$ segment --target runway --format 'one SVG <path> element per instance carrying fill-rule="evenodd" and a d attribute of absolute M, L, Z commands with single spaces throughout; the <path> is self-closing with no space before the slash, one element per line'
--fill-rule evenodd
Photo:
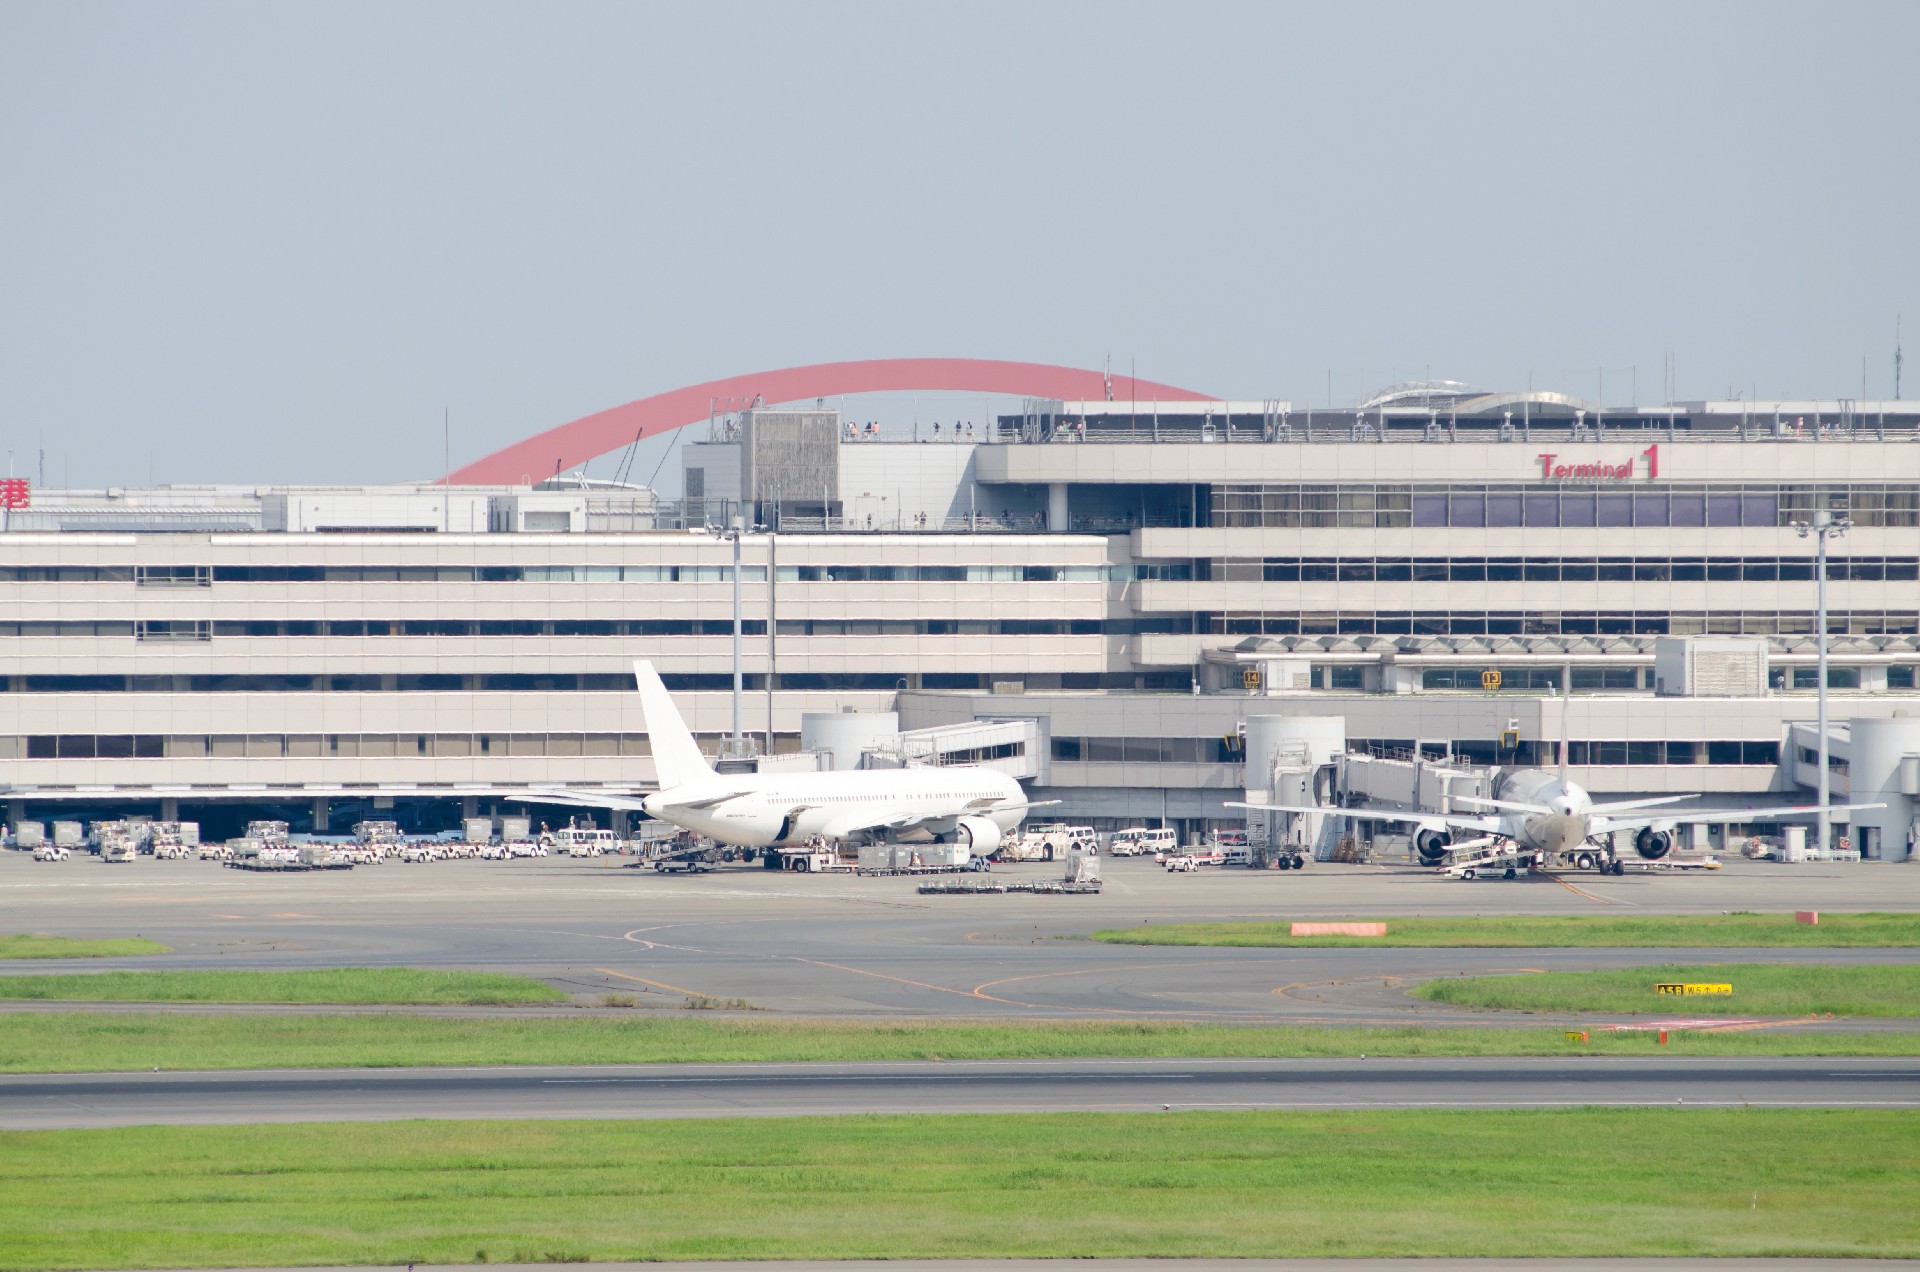
<path fill-rule="evenodd" d="M 1752 1058 L 1355 1058 L 1349 1060 L 1191 1059 L 633 1066 L 29 1075 L 0 1077 L 0 1128 L 19 1130 L 137 1125 L 425 1119 L 646 1119 L 914 1113 L 964 1114 L 1278 1109 L 1525 1108 L 1620 1106 L 1920 1108 L 1920 1059 Z"/>

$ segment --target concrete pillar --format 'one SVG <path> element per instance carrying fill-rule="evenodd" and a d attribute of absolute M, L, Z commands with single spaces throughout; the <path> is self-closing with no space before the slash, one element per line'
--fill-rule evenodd
<path fill-rule="evenodd" d="M 1070 531 L 1068 492 L 1067 483 L 1050 483 L 1048 489 L 1047 529 L 1051 532 L 1062 533 Z"/>
<path fill-rule="evenodd" d="M 463 820 L 478 816 L 478 796 L 467 795 L 461 798 L 461 816 Z"/>
<path fill-rule="evenodd" d="M 329 801 L 324 797 L 316 797 L 313 801 L 312 821 L 314 833 L 319 834 L 329 833 Z"/>
<path fill-rule="evenodd" d="M 159 820 L 166 821 L 179 821 L 179 801 L 177 797 L 165 796 L 160 800 L 160 809 Z"/>
<path fill-rule="evenodd" d="M 617 809 L 611 811 L 611 828 L 618 837 L 626 839 L 631 837 L 631 814 L 628 810 Z"/>

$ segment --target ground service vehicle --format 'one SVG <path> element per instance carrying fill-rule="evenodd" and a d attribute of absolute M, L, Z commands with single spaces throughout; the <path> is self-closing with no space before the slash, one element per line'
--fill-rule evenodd
<path fill-rule="evenodd" d="M 1178 849 L 1177 833 L 1169 828 L 1151 829 L 1134 827 L 1115 831 L 1109 839 L 1108 853 L 1116 857 L 1162 854 Z"/>
<path fill-rule="evenodd" d="M 543 836 L 542 840 L 557 854 L 580 857 L 597 856 L 619 852 L 620 841 L 613 831 L 597 829 L 589 826 L 571 825 Z"/>
<path fill-rule="evenodd" d="M 33 859 L 37 861 L 63 861 L 70 858 L 70 850 L 64 846 L 42 843 L 33 849 Z"/>
<path fill-rule="evenodd" d="M 1065 860 L 1073 850 L 1097 856 L 1097 838 L 1091 827 L 1051 823 L 1035 823 L 1014 839 L 1001 845 L 997 858 L 1003 861 L 1042 861 Z"/>

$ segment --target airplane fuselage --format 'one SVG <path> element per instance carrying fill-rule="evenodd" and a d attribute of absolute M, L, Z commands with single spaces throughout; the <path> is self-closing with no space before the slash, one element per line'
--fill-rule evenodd
<path fill-rule="evenodd" d="M 800 844 L 817 835 L 839 839 L 851 830 L 916 820 L 915 830 L 927 836 L 952 836 L 963 817 L 983 817 L 1005 832 L 1017 826 L 1026 813 L 1026 798 L 1015 778 L 988 768 L 958 766 L 832 773 L 719 775 L 649 795 L 642 804 L 648 814 L 730 845 L 768 847 Z"/>
<path fill-rule="evenodd" d="M 1592 798 L 1586 790 L 1573 782 L 1541 770 L 1521 770 L 1512 774 L 1502 788 L 1501 798 L 1545 807 L 1552 812 L 1514 812 L 1506 814 L 1508 837 L 1521 848 L 1550 855 L 1579 849 L 1592 834 Z"/>

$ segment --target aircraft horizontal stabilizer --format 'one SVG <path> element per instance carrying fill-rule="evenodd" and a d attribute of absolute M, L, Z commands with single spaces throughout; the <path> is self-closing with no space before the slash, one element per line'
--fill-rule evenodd
<path fill-rule="evenodd" d="M 546 789 L 532 788 L 524 791 L 502 793 L 502 797 L 512 802 L 553 804 L 564 806 L 631 811 L 644 811 L 643 796 L 557 788 Z"/>
<path fill-rule="evenodd" d="M 735 797 L 739 792 L 728 791 L 698 799 L 679 800 L 663 805 L 663 808 L 697 810 L 715 807 Z"/>
<path fill-rule="evenodd" d="M 1528 802 L 1510 801 L 1488 798 L 1455 794 L 1450 797 L 1456 802 L 1513 811 L 1549 815 L 1556 811 L 1548 806 Z"/>
<path fill-rule="evenodd" d="M 1598 803 L 1590 806 L 1589 812 L 1597 814 L 1629 811 L 1645 808 L 1671 804 L 1699 798 L 1699 794 L 1685 794 L 1665 797 Z"/>

